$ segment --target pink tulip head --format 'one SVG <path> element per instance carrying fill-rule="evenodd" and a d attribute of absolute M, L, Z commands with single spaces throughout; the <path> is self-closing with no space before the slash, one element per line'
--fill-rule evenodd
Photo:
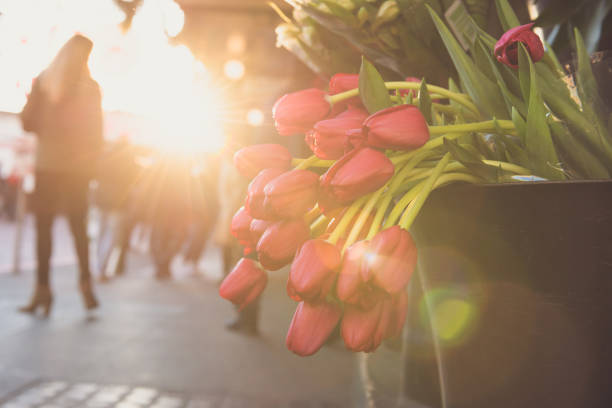
<path fill-rule="evenodd" d="M 332 76 L 329 83 L 329 94 L 333 95 L 357 88 L 359 87 L 359 75 L 355 74 L 337 73 Z"/>
<path fill-rule="evenodd" d="M 310 237 L 310 229 L 301 218 L 300 219 L 284 220 L 273 224 L 266 229 L 259 240 L 256 248 L 261 265 L 266 269 L 272 271 L 277 270 L 290 263 L 293 259 L 297 251 Z"/>
<path fill-rule="evenodd" d="M 312 128 L 315 123 L 325 118 L 330 111 L 330 104 L 326 98 L 326 94 L 322 90 L 314 88 L 310 88 L 282 96 L 275 104 L 273 108 L 273 115 L 277 131 L 284 136 L 289 136 L 298 133 L 304 133 Z"/>
<path fill-rule="evenodd" d="M 340 250 L 335 245 L 320 239 L 313 239 L 305 242 L 298 251 L 292 264 L 287 285 L 287 291 L 290 297 L 297 301 L 305 300 L 312 301 L 323 300 L 331 290 L 336 279 L 337 273 L 341 263 L 341 257 Z"/>
<path fill-rule="evenodd" d="M 338 323 L 342 314 L 342 310 L 338 304 L 321 301 L 319 302 L 300 302 L 295 312 L 288 331 L 286 339 L 286 345 L 289 350 L 300 356 L 308 356 L 317 352 L 325 342 Z"/>
<path fill-rule="evenodd" d="M 320 121 L 315 124 L 313 129 L 307 133 L 306 140 L 314 154 L 321 159 L 329 159 L 333 160 L 338 159 L 344 155 L 345 151 L 350 150 L 349 135 L 355 132 L 361 133 L 361 128 L 363 121 L 367 118 L 368 114 L 365 110 L 354 107 L 350 107 L 344 112 L 333 118 Z"/>
<path fill-rule="evenodd" d="M 245 177 L 250 179 L 254 177 L 264 169 L 273 168 L 284 170 L 288 170 L 291 165 L 291 161 L 292 157 L 288 149 L 281 145 L 277 144 L 259 144 L 245 147 L 239 150 L 234 154 L 233 158 L 235 166 L 240 173 Z"/>
<path fill-rule="evenodd" d="M 319 178 L 317 174 L 307 170 L 297 169 L 280 175 L 267 183 L 264 189 L 265 196 L 264 205 L 270 212 L 281 218 L 296 218 L 302 216 L 315 205 L 318 196 Z"/>
<path fill-rule="evenodd" d="M 321 176 L 320 188 L 324 196 L 319 205 L 323 208 L 330 202 L 341 204 L 347 204 L 360 197 L 376 190 L 383 186 L 394 175 L 394 167 L 391 161 L 380 151 L 366 147 L 350 151 L 330 167 L 326 173 Z"/>
<path fill-rule="evenodd" d="M 249 234 L 250 244 L 251 242 L 254 248 L 263 234 L 268 227 L 275 223 L 275 221 L 256 219 L 252 219 L 249 228 Z"/>
<path fill-rule="evenodd" d="M 338 298 L 346 304 L 358 306 L 365 310 L 371 309 L 381 296 L 381 290 L 370 284 L 371 276 L 368 276 L 367 262 L 370 257 L 369 241 L 359 241 L 349 247 L 345 252 L 336 284 L 336 294 Z"/>
<path fill-rule="evenodd" d="M 425 118 L 419 109 L 413 105 L 398 105 L 377 112 L 370 116 L 364 121 L 363 128 L 366 140 L 368 146 L 384 149 L 405 150 L 412 150 L 420 147 L 428 141 L 430 136 L 428 126 Z"/>
<path fill-rule="evenodd" d="M 279 218 L 271 211 L 270 207 L 265 207 L 265 194 L 264 190 L 266 185 L 271 181 L 285 172 L 284 170 L 274 168 L 270 168 L 261 171 L 250 183 L 247 190 L 247 195 L 245 203 L 245 207 L 248 213 L 254 218 L 266 220 L 273 220 Z"/>
<path fill-rule="evenodd" d="M 345 343 L 346 347 L 350 350 L 358 352 L 371 352 L 375 351 L 388 334 L 392 315 L 391 300 L 384 298 L 377 302 L 372 308 L 364 310 L 358 306 L 350 305 L 345 305 L 344 314 L 341 326 L 341 333 Z"/>
<path fill-rule="evenodd" d="M 395 295 L 404 289 L 409 281 L 416 266 L 417 258 L 417 248 L 409 232 L 396 225 L 379 232 L 371 241 L 370 248 L 371 253 L 376 254 L 369 259 L 366 267 L 368 276 L 372 276 L 372 283 L 390 294 Z"/>
<path fill-rule="evenodd" d="M 258 297 L 264 289 L 267 283 L 267 274 L 250 259 L 242 258 L 224 280 L 221 285 L 219 291 L 220 296 L 230 301 L 235 304 L 241 309 L 250 303 Z"/>
<path fill-rule="evenodd" d="M 518 68 L 518 49 L 519 43 L 523 43 L 527 50 L 532 60 L 535 62 L 539 61 L 544 55 L 544 48 L 541 40 L 531 29 L 534 24 L 531 23 L 515 27 L 505 32 L 497 42 L 494 48 L 494 54 L 499 62 L 516 69 Z"/>
<path fill-rule="evenodd" d="M 235 214 L 232 219 L 230 229 L 232 235 L 236 237 L 241 245 L 245 245 L 249 243 L 251 238 L 250 231 L 250 225 L 253 219 L 248 213 L 244 207 L 241 207 Z"/>

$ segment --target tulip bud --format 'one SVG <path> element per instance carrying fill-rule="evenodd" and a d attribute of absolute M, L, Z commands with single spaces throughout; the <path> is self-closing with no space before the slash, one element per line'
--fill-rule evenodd
<path fill-rule="evenodd" d="M 315 155 L 322 159 L 338 159 L 343 156 L 346 150 L 349 150 L 349 131 L 356 131 L 360 133 L 363 121 L 368 117 L 368 113 L 361 108 L 351 107 L 334 118 L 317 122 L 312 130 L 306 135 L 306 141 Z"/>
<path fill-rule="evenodd" d="M 317 174 L 307 170 L 296 169 L 285 173 L 268 182 L 264 189 L 265 197 L 264 206 L 280 218 L 296 218 L 302 216 L 316 204 L 318 194 L 319 178 Z"/>
<path fill-rule="evenodd" d="M 245 147 L 236 152 L 233 157 L 234 163 L 238 171 L 245 177 L 250 179 L 256 176 L 262 170 L 270 168 L 276 168 L 286 170 L 291 167 L 291 155 L 287 148 L 278 144 L 260 144 Z"/>
<path fill-rule="evenodd" d="M 376 350 L 388 332 L 392 314 L 391 310 L 392 302 L 388 299 L 381 299 L 370 309 L 365 310 L 357 306 L 351 305 L 345 305 L 344 314 L 341 326 L 341 333 L 347 348 L 353 351 L 370 352 Z"/>
<path fill-rule="evenodd" d="M 320 185 L 324 198 L 323 203 L 336 202 L 340 204 L 347 204 L 359 197 L 369 193 L 375 191 L 384 185 L 394 175 L 394 165 L 382 152 L 367 147 L 353 150 L 346 154 L 329 168 L 327 172 L 321 176 L 321 181 Z"/>
<path fill-rule="evenodd" d="M 341 256 L 340 251 L 335 245 L 320 239 L 313 239 L 305 242 L 298 251 L 292 264 L 287 286 L 287 291 L 290 297 L 297 301 L 305 300 L 312 301 L 325 299 L 332 287 L 336 279 L 337 271 L 341 263 Z"/>
<path fill-rule="evenodd" d="M 235 214 L 232 219 L 230 227 L 231 234 L 236 237 L 241 245 L 245 245 L 246 243 L 250 242 L 250 224 L 253 219 L 247 212 L 244 207 L 241 207 Z"/>
<path fill-rule="evenodd" d="M 325 93 L 320 89 L 310 88 L 282 96 L 275 104 L 273 108 L 273 115 L 277 131 L 283 136 L 287 136 L 298 133 L 303 133 L 311 129 L 314 124 L 327 116 L 330 111 L 330 104 L 326 98 Z"/>
<path fill-rule="evenodd" d="M 339 274 L 336 287 L 337 296 L 341 301 L 356 304 L 359 299 L 360 290 L 365 284 L 362 272 L 366 259 L 369 241 L 359 241 L 346 249 Z"/>
<path fill-rule="evenodd" d="M 277 218 L 270 208 L 264 206 L 265 198 L 265 194 L 264 189 L 267 184 L 274 179 L 284 173 L 284 170 L 272 168 L 263 170 L 252 180 L 247 189 L 247 195 L 245 205 L 245 207 L 249 214 L 254 218 L 266 220 L 271 220 Z"/>
<path fill-rule="evenodd" d="M 339 305 L 322 301 L 320 302 L 301 302 L 296 309 L 289 328 L 286 339 L 286 345 L 289 350 L 301 356 L 308 356 L 314 354 L 320 349 L 336 326 L 342 314 L 342 311 Z"/>
<path fill-rule="evenodd" d="M 268 227 L 275 223 L 275 221 L 264 220 L 256 219 L 252 219 L 249 230 L 250 235 L 250 242 L 255 244 L 252 246 L 256 246 L 259 240 L 265 231 Z"/>
<path fill-rule="evenodd" d="M 258 297 L 264 289 L 267 283 L 267 273 L 257 266 L 253 260 L 246 258 L 242 258 L 224 280 L 221 285 L 219 291 L 220 296 L 228 300 L 237 305 L 241 309 L 250 303 Z"/>
<path fill-rule="evenodd" d="M 494 50 L 494 54 L 499 62 L 516 69 L 518 66 L 518 43 L 520 42 L 524 44 L 532 60 L 535 62 L 539 61 L 544 55 L 544 48 L 541 40 L 531 29 L 534 24 L 530 23 L 513 28 L 505 32 L 495 45 Z"/>
<path fill-rule="evenodd" d="M 329 83 L 329 94 L 333 95 L 357 88 L 359 87 L 359 75 L 355 74 L 337 73 L 332 76 Z"/>
<path fill-rule="evenodd" d="M 415 105 L 400 105 L 381 110 L 368 117 L 364 122 L 363 128 L 368 146 L 385 149 L 404 150 L 411 150 L 420 147 L 429 140 L 429 131 L 426 120 L 420 110 Z"/>
<path fill-rule="evenodd" d="M 270 270 L 277 270 L 291 262 L 295 255 L 297 250 L 302 246 L 304 242 L 310 238 L 310 230 L 303 220 L 299 219 L 281 221 L 273 224 L 265 230 L 257 244 L 256 248 L 260 262 L 265 269 Z"/>
<path fill-rule="evenodd" d="M 417 250 L 414 242 L 409 232 L 396 225 L 379 232 L 372 240 L 370 246 L 370 250 L 373 254 L 369 260 L 367 266 L 368 274 L 372 276 L 373 283 L 390 294 L 396 294 L 405 288 L 416 266 L 417 256 Z"/>

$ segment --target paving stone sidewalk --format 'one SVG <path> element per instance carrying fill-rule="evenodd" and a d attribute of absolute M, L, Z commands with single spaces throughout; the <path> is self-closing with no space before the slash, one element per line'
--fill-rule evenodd
<path fill-rule="evenodd" d="M 234 308 L 218 296 L 216 284 L 206 279 L 186 274 L 168 282 L 155 281 L 150 267 L 128 268 L 128 275 L 96 287 L 103 307 L 93 315 L 84 313 L 76 286 L 76 267 L 64 265 L 53 270 L 54 308 L 48 320 L 15 313 L 15 309 L 29 298 L 33 278 L 31 272 L 17 276 L 0 274 L 0 406 L 8 408 L 45 407 L 116 407 L 120 408 L 141 407 L 169 408 L 176 407 L 351 407 L 351 389 L 354 385 L 354 357 L 339 343 L 331 344 L 311 358 L 299 358 L 285 349 L 284 339 L 295 305 L 285 294 L 286 270 L 274 273 L 262 300 L 260 335 L 253 338 L 224 330 L 224 323 L 234 316 Z"/>

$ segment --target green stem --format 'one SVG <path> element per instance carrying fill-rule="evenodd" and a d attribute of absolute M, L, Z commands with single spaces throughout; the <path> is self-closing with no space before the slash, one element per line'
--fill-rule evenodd
<path fill-rule="evenodd" d="M 490 120 L 481 122 L 449 125 L 437 126 L 429 126 L 430 135 L 440 135 L 445 133 L 456 132 L 466 133 L 469 132 L 483 132 L 487 131 L 494 132 L 500 130 L 515 130 L 514 123 L 510 120 Z"/>
<path fill-rule="evenodd" d="M 374 193 L 371 196 L 360 213 L 349 234 L 342 251 L 343 252 L 351 245 L 354 243 L 357 237 L 364 225 L 370 213 L 374 206 L 381 196 L 383 192 L 387 187 L 388 182 L 386 185 L 382 187 Z"/>
<path fill-rule="evenodd" d="M 404 212 L 400 220 L 399 225 L 407 231 L 432 190 L 436 181 L 440 176 L 451 159 L 451 153 L 446 153 L 443 158 L 439 161 L 431 175 L 422 183 L 422 188 L 420 188 L 418 194 L 408 207 Z"/>
<path fill-rule="evenodd" d="M 311 232 L 311 236 L 316 238 L 318 236 L 322 234 L 325 230 L 330 221 L 325 215 L 321 215 L 311 224 L 310 228 Z"/>
<path fill-rule="evenodd" d="M 295 169 L 305 169 L 309 167 L 313 167 L 315 163 L 321 161 L 317 156 L 313 155 L 305 159 L 301 159 L 293 158 L 292 161 L 292 165 L 295 165 Z"/>
<path fill-rule="evenodd" d="M 411 151 L 394 156 L 390 159 L 394 165 L 398 165 L 403 162 L 410 159 L 418 154 L 423 151 L 428 150 L 432 150 L 439 147 L 443 146 L 443 139 L 453 140 L 465 135 L 464 133 L 451 133 L 430 140 L 419 148 Z"/>
<path fill-rule="evenodd" d="M 433 85 L 428 84 L 427 87 L 428 92 L 438 94 L 438 99 L 441 96 L 452 100 L 460 104 L 465 106 L 479 117 L 480 113 L 478 109 L 469 98 L 467 95 L 450 91 L 447 89 Z M 416 90 L 420 89 L 420 83 L 399 81 L 395 82 L 386 82 L 385 85 L 387 89 L 412 89 Z M 355 88 L 338 94 L 329 96 L 329 100 L 332 105 L 349 98 L 359 95 L 359 89 Z"/>
<path fill-rule="evenodd" d="M 521 166 L 511 163 L 492 160 L 483 160 L 484 164 L 495 167 L 500 167 L 502 170 L 522 175 L 531 175 L 532 171 Z"/>
<path fill-rule="evenodd" d="M 366 200 L 369 199 L 370 195 L 365 196 L 361 197 L 352 203 L 330 236 L 328 240 L 330 243 L 335 244 L 345 231 L 354 216 Z"/>

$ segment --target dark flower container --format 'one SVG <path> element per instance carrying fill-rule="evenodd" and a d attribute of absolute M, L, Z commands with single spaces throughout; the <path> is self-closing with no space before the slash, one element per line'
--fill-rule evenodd
<path fill-rule="evenodd" d="M 612 407 L 612 181 L 582 181 L 578 182 L 524 183 L 480 186 L 452 185 L 432 193 L 413 225 L 412 232 L 419 250 L 418 270 L 409 285 L 410 306 L 402 354 L 403 364 L 399 390 L 401 406 L 414 407 Z"/>

